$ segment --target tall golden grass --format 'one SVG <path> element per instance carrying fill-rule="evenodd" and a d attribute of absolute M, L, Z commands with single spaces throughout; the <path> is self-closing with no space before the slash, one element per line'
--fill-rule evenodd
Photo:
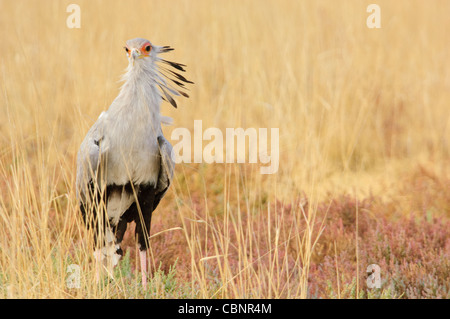
<path fill-rule="evenodd" d="M 176 262 L 177 275 L 185 285 L 169 295 L 156 275 L 151 284 L 156 287 L 153 297 L 256 298 L 308 298 L 308 269 L 317 239 L 325 229 L 315 213 L 318 203 L 328 196 L 347 193 L 359 197 L 369 196 L 396 197 L 400 181 L 417 165 L 425 165 L 440 175 L 448 176 L 450 123 L 450 40 L 445 36 L 450 27 L 450 1 L 377 1 L 381 8 L 382 29 L 369 29 L 366 25 L 368 1 L 76 1 L 81 7 L 81 29 L 68 29 L 66 6 L 75 1 L 0 1 L 0 146 L 0 296 L 10 298 L 75 298 L 144 297 L 144 292 L 121 276 L 103 286 L 96 284 L 91 242 L 79 216 L 75 192 L 76 152 L 87 130 L 118 94 L 120 76 L 128 63 L 122 48 L 127 39 L 144 36 L 156 44 L 175 47 L 169 59 L 187 64 L 187 76 L 196 83 L 190 89 L 190 99 L 180 100 L 176 110 L 165 104 L 161 112 L 175 119 L 174 127 L 164 127 L 167 138 L 175 126 L 192 129 L 194 119 L 201 119 L 204 127 L 253 127 L 280 128 L 280 166 L 276 175 L 259 175 L 259 164 L 181 164 L 177 166 L 173 185 L 154 215 L 152 240 L 158 244 L 151 252 L 153 271 L 160 261 L 171 267 L 179 255 L 189 256 Z M 81 289 L 71 289 L 66 286 L 68 264 L 81 266 Z M 175 248 L 160 238 L 164 236 L 182 236 Z M 284 205 L 293 205 L 288 217 L 283 210 Z"/>

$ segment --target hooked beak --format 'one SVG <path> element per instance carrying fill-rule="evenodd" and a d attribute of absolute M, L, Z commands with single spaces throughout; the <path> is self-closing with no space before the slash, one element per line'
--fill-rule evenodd
<path fill-rule="evenodd" d="M 133 60 L 140 56 L 140 52 L 137 49 L 133 48 L 131 52 L 130 56 Z"/>
<path fill-rule="evenodd" d="M 132 60 L 132 64 L 134 67 L 135 60 L 141 56 L 141 54 L 138 49 L 134 48 L 133 48 L 130 53 L 130 59 Z"/>

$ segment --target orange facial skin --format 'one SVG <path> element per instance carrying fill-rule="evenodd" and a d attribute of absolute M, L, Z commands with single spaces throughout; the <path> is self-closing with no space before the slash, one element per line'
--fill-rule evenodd
<path fill-rule="evenodd" d="M 141 57 L 147 57 L 149 56 L 152 49 L 151 43 L 147 42 L 139 49 Z M 130 57 L 131 51 L 126 45 L 124 48 L 126 50 L 128 57 Z"/>

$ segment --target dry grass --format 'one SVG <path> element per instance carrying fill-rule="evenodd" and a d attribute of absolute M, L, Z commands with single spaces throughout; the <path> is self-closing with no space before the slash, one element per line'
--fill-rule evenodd
<path fill-rule="evenodd" d="M 81 29 L 66 28 L 66 7 L 72 1 L 0 1 L 0 33 L 2 52 L 0 59 L 0 228 L 0 296 L 11 298 L 117 298 L 140 297 L 262 298 L 351 297 L 448 297 L 450 206 L 449 182 L 450 90 L 450 44 L 445 35 L 450 26 L 448 1 L 377 1 L 382 10 L 382 29 L 366 28 L 366 1 L 124 1 L 77 1 L 82 11 Z M 118 94 L 119 79 L 127 63 L 122 47 L 125 40 L 138 36 L 149 38 L 154 44 L 175 46 L 171 59 L 188 65 L 188 75 L 196 84 L 190 90 L 191 99 L 180 101 L 178 110 L 164 104 L 162 114 L 174 117 L 176 126 L 192 129 L 194 119 L 203 119 L 203 127 L 280 127 L 280 168 L 276 175 L 260 176 L 258 164 L 178 164 L 173 186 L 153 217 L 151 259 L 154 272 L 149 291 L 143 292 L 136 277 L 134 240 L 126 238 L 129 254 L 117 270 L 114 281 L 95 284 L 91 245 L 78 214 L 74 185 L 76 152 L 88 128 Z M 367 262 L 383 266 L 384 286 L 378 293 L 365 288 Z M 70 289 L 66 286 L 67 266 L 72 263 L 81 266 L 81 289 Z M 164 134 L 169 137 L 173 127 L 167 127 Z"/>

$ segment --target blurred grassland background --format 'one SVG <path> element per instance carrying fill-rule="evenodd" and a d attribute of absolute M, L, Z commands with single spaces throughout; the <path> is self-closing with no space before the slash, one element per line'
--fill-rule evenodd
<path fill-rule="evenodd" d="M 366 7 L 374 1 L 125 1 L 4 1 L 0 2 L 0 40 L 0 297 L 51 298 L 189 297 L 194 298 L 415 298 L 448 298 L 450 293 L 450 165 L 450 78 L 449 1 L 376 1 L 381 8 L 382 29 L 368 29 Z M 175 127 L 192 128 L 197 118 L 207 127 L 280 128 L 280 168 L 275 175 L 260 175 L 259 164 L 178 164 L 173 185 L 152 219 L 152 277 L 149 290 L 143 292 L 136 273 L 134 240 L 127 236 L 128 254 L 116 272 L 114 280 L 95 284 L 90 237 L 79 218 L 74 186 L 77 150 L 89 127 L 117 96 L 127 59 L 122 48 L 127 38 L 145 37 L 157 45 L 170 45 L 176 49 L 164 58 L 187 65 L 187 78 L 196 82 L 189 90 L 190 99 L 178 99 L 178 110 L 164 103 L 161 114 L 174 117 L 174 126 L 163 128 L 167 138 Z M 381 265 L 383 284 L 382 289 L 368 290 L 366 267 L 372 263 Z M 77 3 L 81 9 L 81 29 L 69 29 L 66 24 L 68 4 Z M 81 266 L 81 288 L 72 290 L 66 286 L 68 264 Z"/>

